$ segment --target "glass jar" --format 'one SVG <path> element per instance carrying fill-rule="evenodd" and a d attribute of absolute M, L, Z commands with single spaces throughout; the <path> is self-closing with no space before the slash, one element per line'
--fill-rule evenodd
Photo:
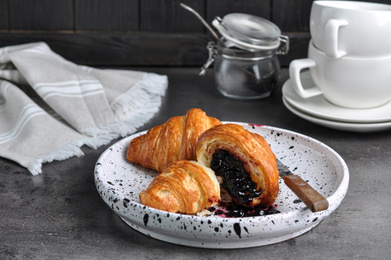
<path fill-rule="evenodd" d="M 222 36 L 217 43 L 209 42 L 207 47 L 209 51 L 209 58 L 203 67 L 200 74 L 204 74 L 207 68 L 214 62 L 215 82 L 216 80 L 217 88 L 224 96 L 237 99 L 259 99 L 269 97 L 277 87 L 280 73 L 280 64 L 277 55 L 282 54 L 287 54 L 289 50 L 289 38 L 281 34 L 280 29 L 273 23 L 265 19 L 253 15 L 236 13 L 226 15 L 223 19 L 216 17 L 212 23 Z"/>
<path fill-rule="evenodd" d="M 280 73 L 280 64 L 275 50 L 261 51 L 250 51 L 238 48 L 234 46 L 222 46 L 222 44 L 218 44 L 214 46 L 215 48 L 214 67 L 215 81 L 218 89 L 224 96 L 236 99 L 259 99 L 269 97 L 277 87 L 277 85 Z"/>

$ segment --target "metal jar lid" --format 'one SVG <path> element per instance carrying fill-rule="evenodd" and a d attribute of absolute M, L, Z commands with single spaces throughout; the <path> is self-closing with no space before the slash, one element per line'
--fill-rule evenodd
<path fill-rule="evenodd" d="M 282 41 L 285 46 L 281 49 L 279 54 L 287 54 L 289 47 L 289 40 L 287 36 L 281 35 L 280 29 L 273 23 L 265 19 L 253 15 L 238 13 L 234 13 L 224 16 L 223 19 L 217 17 L 212 21 L 213 26 L 218 30 L 225 39 L 240 48 L 251 50 L 271 50 L 278 49 Z"/>

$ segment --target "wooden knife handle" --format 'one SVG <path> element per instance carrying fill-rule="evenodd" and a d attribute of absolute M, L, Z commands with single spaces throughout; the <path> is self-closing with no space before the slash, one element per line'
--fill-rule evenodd
<path fill-rule="evenodd" d="M 300 177 L 296 175 L 289 175 L 284 177 L 284 181 L 287 186 L 299 197 L 312 212 L 316 212 L 320 211 L 325 210 L 330 206 L 326 198 L 319 193 Z"/>

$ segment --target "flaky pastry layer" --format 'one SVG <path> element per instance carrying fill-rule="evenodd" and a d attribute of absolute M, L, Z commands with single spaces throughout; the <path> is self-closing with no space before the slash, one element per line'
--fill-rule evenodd
<path fill-rule="evenodd" d="M 229 152 L 242 162 L 246 173 L 250 175 L 253 182 L 255 182 L 258 190 L 262 190 L 261 195 L 252 199 L 251 203 L 243 206 L 255 206 L 259 205 L 267 207 L 273 204 L 279 192 L 279 175 L 276 161 L 276 157 L 266 140 L 260 135 L 251 132 L 236 124 L 224 124 L 213 127 L 202 134 L 198 141 L 196 149 L 197 161 L 206 167 L 210 167 L 213 156 L 216 150 L 221 149 Z"/>
<path fill-rule="evenodd" d="M 140 193 L 140 199 L 143 204 L 147 206 L 165 211 L 177 213 L 194 214 L 210 207 L 218 205 L 220 198 L 220 187 L 215 175 L 211 169 L 200 164 L 194 161 L 181 160 L 173 163 L 155 178 L 150 184 L 147 189 Z"/>
<path fill-rule="evenodd" d="M 176 116 L 171 118 L 165 123 L 152 128 L 145 134 L 133 139 L 130 143 L 127 150 L 127 158 L 130 162 L 138 164 L 146 168 L 153 169 L 161 172 L 172 163 L 179 160 L 196 160 L 195 148 L 198 139 L 203 132 L 212 127 L 221 123 L 217 118 L 207 116 L 205 112 L 198 108 L 194 108 L 189 110 L 185 116 Z"/>

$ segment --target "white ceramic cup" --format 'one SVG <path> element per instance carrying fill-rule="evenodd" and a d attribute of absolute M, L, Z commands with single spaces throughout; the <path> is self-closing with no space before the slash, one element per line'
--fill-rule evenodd
<path fill-rule="evenodd" d="M 345 56 L 338 59 L 330 57 L 315 47 L 311 41 L 309 45 L 308 54 L 308 58 L 304 59 L 295 60 L 290 63 L 289 70 L 292 86 L 299 95 L 303 98 L 309 98 L 313 96 L 322 94 L 328 101 L 336 105 L 349 108 L 359 109 L 376 107 L 385 104 L 391 100 L 391 55 L 387 56 L 372 58 L 371 59 Z M 303 87 L 300 77 L 300 72 L 305 69 L 309 69 L 316 87 L 310 88 Z"/>
<path fill-rule="evenodd" d="M 337 58 L 347 55 L 350 56 L 382 56 L 391 54 L 391 5 L 384 4 L 350 1 L 313 1 L 310 17 L 310 29 L 311 37 L 316 47 L 323 51 L 329 56 Z"/>

